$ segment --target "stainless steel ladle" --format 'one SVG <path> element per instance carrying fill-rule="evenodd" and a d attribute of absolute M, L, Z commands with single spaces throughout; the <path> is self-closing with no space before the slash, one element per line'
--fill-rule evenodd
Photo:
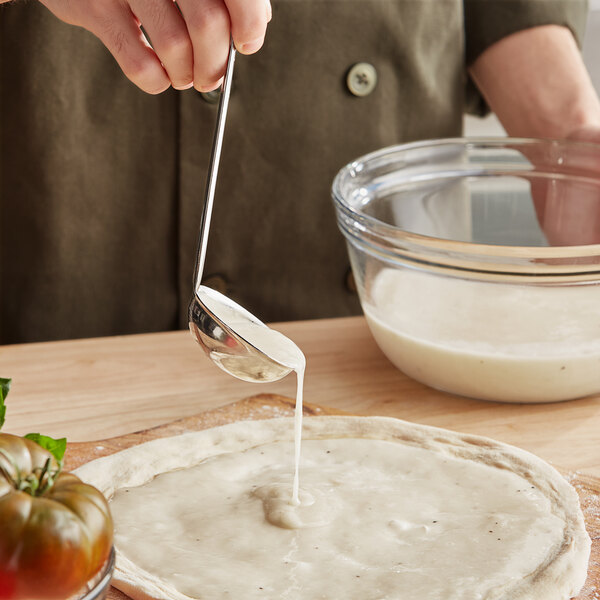
<path fill-rule="evenodd" d="M 252 343 L 246 339 L 249 331 L 254 333 L 256 328 L 264 327 L 270 333 L 266 336 L 268 341 L 274 337 L 278 340 L 282 338 L 289 344 L 294 344 L 276 331 L 270 330 L 267 326 L 245 309 L 224 295 L 201 284 L 204 266 L 224 130 L 230 94 L 236 51 L 232 40 L 230 47 L 226 70 L 219 104 L 205 196 L 205 202 L 201 221 L 194 281 L 194 294 L 189 306 L 189 327 L 193 337 L 216 364 L 231 375 L 243 380 L 253 382 L 267 382 L 279 380 L 291 372 L 294 367 L 290 364 L 283 364 L 271 355 L 272 351 L 265 349 L 259 340 Z M 251 335 L 252 339 L 262 339 L 264 335 Z"/>

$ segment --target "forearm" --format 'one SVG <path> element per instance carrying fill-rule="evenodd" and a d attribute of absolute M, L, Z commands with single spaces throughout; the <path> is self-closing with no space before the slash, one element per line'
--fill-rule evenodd
<path fill-rule="evenodd" d="M 472 78 L 491 108 L 496 114 L 509 135 L 521 137 L 544 137 L 563 138 L 582 128 L 600 126 L 600 103 L 571 32 L 567 28 L 550 25 L 524 30 L 504 38 L 484 51 L 475 61 L 469 70 Z"/>

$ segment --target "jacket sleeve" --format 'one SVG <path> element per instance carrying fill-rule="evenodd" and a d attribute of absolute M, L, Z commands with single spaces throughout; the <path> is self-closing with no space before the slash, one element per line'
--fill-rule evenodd
<path fill-rule="evenodd" d="M 510 34 L 533 27 L 552 24 L 564 26 L 570 29 L 581 48 L 588 11 L 588 0 L 464 0 L 465 58 L 467 68 L 490 46 Z M 470 79 L 467 88 L 467 112 L 484 116 L 489 110 Z"/>

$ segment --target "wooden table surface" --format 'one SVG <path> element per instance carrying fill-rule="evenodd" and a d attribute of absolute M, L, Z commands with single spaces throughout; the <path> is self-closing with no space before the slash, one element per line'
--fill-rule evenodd
<path fill-rule="evenodd" d="M 57 437 L 65 436 L 71 441 L 92 441 L 137 431 L 233 402 L 257 393 L 274 393 L 294 397 L 296 384 L 292 376 L 272 384 L 253 384 L 241 382 L 222 372 L 208 360 L 186 331 L 165 333 L 9 346 L 0 346 L 0 377 L 12 377 L 13 385 L 7 403 L 7 418 L 4 430 L 18 434 L 36 431 Z M 293 339 L 307 355 L 307 369 L 305 399 L 312 403 L 365 415 L 385 415 L 491 437 L 529 450 L 560 468 L 600 477 L 600 396 L 562 403 L 527 405 L 492 403 L 461 398 L 435 391 L 408 378 L 393 367 L 378 349 L 362 317 L 276 324 L 276 328 Z"/>

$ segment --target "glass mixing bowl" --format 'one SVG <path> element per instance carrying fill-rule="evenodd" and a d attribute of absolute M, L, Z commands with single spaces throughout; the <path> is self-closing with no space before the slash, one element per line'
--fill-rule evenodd
<path fill-rule="evenodd" d="M 113 547 L 105 564 L 98 574 L 86 585 L 84 590 L 72 600 L 103 600 L 107 597 L 115 567 L 115 549 Z"/>
<path fill-rule="evenodd" d="M 498 139 L 451 139 L 421 142 L 387 148 L 360 158 L 343 168 L 334 179 L 332 192 L 339 226 L 345 237 L 362 307 L 376 342 L 391 361 L 407 375 L 440 390 L 478 399 L 526 403 L 568 400 L 600 392 L 600 145 L 564 141 L 502 138 Z"/>

